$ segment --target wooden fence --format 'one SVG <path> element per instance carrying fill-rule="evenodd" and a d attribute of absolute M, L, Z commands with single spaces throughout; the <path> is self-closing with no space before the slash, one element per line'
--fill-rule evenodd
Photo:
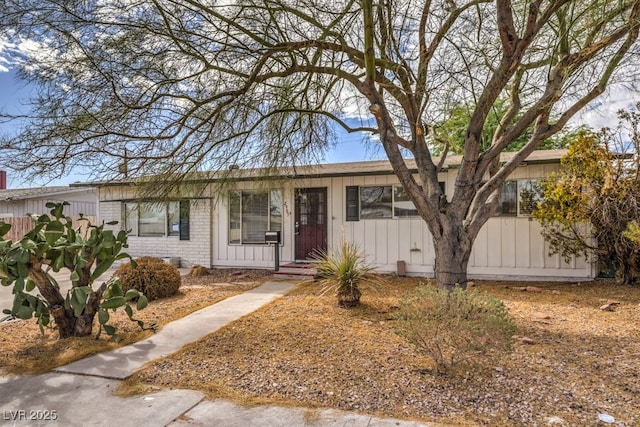
<path fill-rule="evenodd" d="M 20 217 L 16 218 L 0 218 L 0 221 L 11 224 L 11 228 L 9 232 L 4 235 L 4 239 L 7 240 L 17 241 L 21 240 L 24 235 L 33 228 L 34 223 L 32 219 L 28 217 Z M 71 216 L 72 222 L 76 230 L 80 227 L 83 233 L 87 227 L 87 221 L 78 221 L 79 216 Z M 95 224 L 96 220 L 96 216 L 83 216 L 87 218 L 91 224 Z"/>

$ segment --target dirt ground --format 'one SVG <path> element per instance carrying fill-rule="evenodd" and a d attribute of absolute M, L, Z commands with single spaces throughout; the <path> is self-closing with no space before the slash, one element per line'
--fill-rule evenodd
<path fill-rule="evenodd" d="M 282 298 L 163 359 L 150 364 L 127 381 L 120 392 L 181 388 L 200 389 L 213 398 L 224 397 L 246 404 L 271 402 L 312 407 L 331 407 L 388 416 L 461 425 L 522 426 L 538 425 L 597 426 L 599 414 L 613 416 L 616 426 L 640 426 L 640 287 L 616 286 L 611 280 L 576 284 L 480 282 L 474 287 L 501 299 L 517 323 L 514 351 L 445 376 L 433 374 L 431 360 L 394 333 L 393 312 L 401 297 L 419 285 L 420 279 L 389 278 L 387 284 L 372 292 L 365 292 L 359 309 L 339 309 L 333 296 L 317 296 L 318 286 L 308 282 Z M 215 271 L 213 275 L 197 278 L 186 278 L 179 297 L 151 304 L 147 315 L 170 319 L 185 315 L 185 310 L 248 289 L 266 278 L 263 273 Z M 57 340 L 50 334 L 41 338 L 33 322 L 16 322 L 0 326 L 0 363 L 8 372 L 43 371 L 38 361 L 53 359 L 58 353 L 81 349 L 84 343 L 70 346 Z M 32 364 L 14 362 L 30 358 Z M 136 328 L 126 334 L 134 337 Z M 217 296 L 204 297 L 206 291 Z"/>

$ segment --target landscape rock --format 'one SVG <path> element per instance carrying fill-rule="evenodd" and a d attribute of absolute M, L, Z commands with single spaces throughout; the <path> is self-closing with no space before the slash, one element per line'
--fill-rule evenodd
<path fill-rule="evenodd" d="M 190 276 L 196 277 L 200 277 L 208 275 L 209 273 L 207 268 L 203 266 L 199 265 L 194 265 L 190 270 L 188 274 Z"/>
<path fill-rule="evenodd" d="M 536 341 L 531 338 L 524 336 L 526 337 L 520 337 L 520 341 L 522 344 L 531 345 L 536 344 Z"/>
<path fill-rule="evenodd" d="M 613 423 L 615 422 L 615 418 L 612 416 L 608 414 L 604 413 L 599 413 L 598 416 L 598 420 L 600 421 L 608 424 Z"/>
<path fill-rule="evenodd" d="M 608 300 L 605 304 L 600 307 L 600 310 L 605 311 L 614 311 L 615 306 L 622 304 L 618 301 L 612 300 Z"/>
<path fill-rule="evenodd" d="M 539 312 L 534 312 L 532 315 L 532 319 L 535 320 L 547 320 L 551 319 L 551 316 L 545 313 Z"/>
<path fill-rule="evenodd" d="M 563 426 L 567 425 L 565 420 L 561 418 L 556 416 L 551 416 L 553 417 L 546 417 L 545 420 L 547 425 L 550 426 Z"/>

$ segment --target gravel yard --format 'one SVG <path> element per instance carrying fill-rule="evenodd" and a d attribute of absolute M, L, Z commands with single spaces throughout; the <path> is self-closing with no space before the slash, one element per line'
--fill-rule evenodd
<path fill-rule="evenodd" d="M 513 352 L 447 376 L 433 375 L 431 361 L 394 333 L 391 314 L 402 295 L 417 285 L 416 279 L 397 279 L 377 293 L 365 294 L 360 309 L 338 309 L 333 298 L 313 296 L 317 289 L 312 285 L 304 285 L 292 293 L 165 359 L 153 363 L 130 380 L 128 386 L 139 388 L 189 388 L 203 390 L 212 398 L 223 397 L 254 403 L 277 401 L 294 405 L 332 407 L 404 418 L 472 425 L 597 425 L 599 414 L 613 417 L 617 426 L 640 426 L 640 289 L 617 286 L 608 280 L 584 284 L 530 283 L 478 283 L 476 287 L 491 293 L 502 300 L 516 320 L 518 329 Z"/>
<path fill-rule="evenodd" d="M 168 357 L 152 363 L 124 383 L 120 393 L 168 388 L 190 388 L 204 391 L 211 398 L 226 397 L 245 404 L 274 402 L 311 407 L 330 407 L 396 417 L 461 425 L 522 426 L 564 425 L 569 426 L 598 425 L 598 416 L 614 418 L 613 426 L 640 426 L 640 287 L 623 287 L 606 280 L 580 284 L 480 282 L 474 286 L 501 299 L 517 322 L 513 352 L 461 369 L 448 376 L 434 374 L 432 361 L 394 333 L 393 313 L 401 297 L 418 285 L 419 279 L 390 278 L 388 284 L 373 292 L 365 292 L 359 309 L 341 309 L 332 296 L 317 297 L 318 286 L 308 282 L 284 297 Z M 145 338 L 150 332 L 142 333 L 122 316 L 116 323 L 123 336 L 122 344 L 91 337 L 58 341 L 51 331 L 42 336 L 32 321 L 14 322 L 0 325 L 0 373 L 43 372 L 89 354 Z M 154 302 L 136 316 L 161 325 L 200 307 L 253 287 L 270 278 L 267 271 L 212 270 L 207 277 L 185 277 L 178 296 Z"/>

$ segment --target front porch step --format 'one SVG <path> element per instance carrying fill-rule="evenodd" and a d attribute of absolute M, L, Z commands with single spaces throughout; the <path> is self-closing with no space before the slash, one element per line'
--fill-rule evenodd
<path fill-rule="evenodd" d="M 274 271 L 274 276 L 280 278 L 306 279 L 310 279 L 314 278 L 317 274 L 317 270 L 314 264 L 310 263 L 291 263 L 287 264 L 280 265 L 280 266 L 278 271 Z"/>

